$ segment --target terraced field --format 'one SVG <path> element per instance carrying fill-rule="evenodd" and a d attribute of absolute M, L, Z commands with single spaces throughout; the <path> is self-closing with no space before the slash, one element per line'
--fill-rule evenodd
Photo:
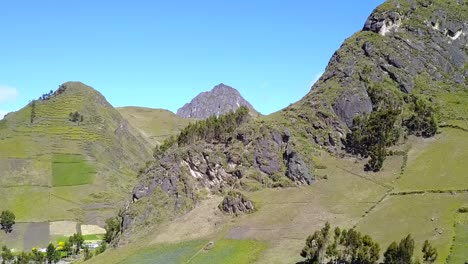
<path fill-rule="evenodd" d="M 4 120 L 0 121 L 0 200 L 0 210 L 8 209 L 14 212 L 19 223 L 17 232 L 14 236 L 0 237 L 0 244 L 5 241 L 8 246 L 15 248 L 27 248 L 36 242 L 30 234 L 35 230 L 26 228 L 21 232 L 21 225 L 29 226 L 64 220 L 75 221 L 103 226 L 105 218 L 113 215 L 130 191 L 138 169 L 150 156 L 150 147 L 137 131 L 127 123 L 113 107 L 97 91 L 80 83 L 66 83 L 64 91 L 45 100 L 34 101 L 17 112 L 9 114 Z M 71 122 L 69 114 L 73 112 L 79 112 L 83 117 L 83 121 Z M 39 235 L 41 241 L 50 240 L 48 230 L 46 235 Z"/>

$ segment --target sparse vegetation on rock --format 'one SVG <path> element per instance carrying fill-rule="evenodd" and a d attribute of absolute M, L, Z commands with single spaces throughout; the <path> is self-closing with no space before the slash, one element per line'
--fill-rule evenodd
<path fill-rule="evenodd" d="M 224 212 L 230 214 L 237 215 L 254 212 L 255 208 L 253 202 L 248 199 L 242 193 L 235 191 L 230 191 L 225 197 L 219 206 L 219 209 Z"/>
<path fill-rule="evenodd" d="M 105 228 L 106 232 L 104 236 L 104 241 L 107 243 L 111 243 L 118 234 L 120 233 L 121 229 L 121 222 L 120 218 L 117 217 L 107 218 Z"/>

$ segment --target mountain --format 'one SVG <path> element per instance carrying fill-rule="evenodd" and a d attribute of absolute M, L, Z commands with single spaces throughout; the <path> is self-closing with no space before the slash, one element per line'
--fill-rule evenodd
<path fill-rule="evenodd" d="M 221 83 L 208 92 L 203 92 L 196 96 L 191 102 L 186 104 L 181 108 L 177 110 L 177 115 L 184 118 L 204 119 L 214 115 L 215 117 L 237 109 L 241 106 L 245 106 L 249 108 L 252 113 L 257 113 L 250 103 L 246 101 L 236 89 Z"/>
<path fill-rule="evenodd" d="M 447 122 L 463 119 L 464 111 L 456 104 L 451 104 L 451 98 L 466 96 L 467 79 L 466 62 L 467 24 L 464 18 L 467 13 L 466 3 L 462 1 L 387 1 L 372 12 L 365 24 L 363 30 L 348 38 L 330 60 L 325 72 L 309 93 L 302 100 L 285 110 L 292 113 L 291 118 L 300 117 L 305 123 L 309 133 L 317 143 L 336 150 L 340 150 L 342 140 L 353 125 L 354 118 L 363 114 L 369 114 L 375 110 L 378 96 L 396 95 L 394 97 L 404 97 L 411 94 L 425 100 L 438 109 L 438 119 Z M 401 106 L 403 111 L 400 117 L 407 115 L 410 107 L 406 98 Z M 385 91 L 377 96 L 377 90 Z"/>
<path fill-rule="evenodd" d="M 121 205 L 122 198 L 128 195 L 129 190 L 136 180 L 137 171 L 151 156 L 152 150 L 141 136 L 106 100 L 100 93 L 90 87 L 78 82 L 68 82 L 61 85 L 57 90 L 44 93 L 39 100 L 34 100 L 19 111 L 8 114 L 0 123 L 0 166 L 1 210 L 10 209 L 16 214 L 16 221 L 21 223 L 18 228 L 34 228 L 38 226 L 45 225 L 41 230 L 49 230 L 45 233 L 40 231 L 47 244 L 54 232 L 48 228 L 56 221 L 74 221 L 78 223 L 96 225 L 103 227 L 106 218 L 115 214 Z M 30 250 L 31 246 L 41 246 L 41 240 L 35 244 L 25 237 L 24 244 L 17 244 L 15 248 L 24 248 Z M 21 232 L 15 241 L 23 241 Z M 72 229 L 76 229 L 76 223 L 71 222 Z"/>
<path fill-rule="evenodd" d="M 137 128 L 144 137 L 155 146 L 162 143 L 166 138 L 176 134 L 189 124 L 190 119 L 182 118 L 167 110 L 161 109 L 156 109 L 140 107 L 121 107 L 116 109 L 133 127 Z"/>
<path fill-rule="evenodd" d="M 163 263 L 166 258 L 176 263 L 183 263 L 187 260 L 200 263 L 298 263 L 304 259 L 298 255 L 307 237 L 327 222 L 368 234 L 381 245 L 380 256 L 391 243 L 411 234 L 415 239 L 415 256 L 421 259 L 420 249 L 425 239 L 431 241 L 439 253 L 436 263 L 461 263 L 468 258 L 463 241 L 468 234 L 468 217 L 464 209 L 468 204 L 468 181 L 465 161 L 468 157 L 468 127 L 466 117 L 468 112 L 467 67 L 467 9 L 465 1 L 417 0 L 389 0 L 374 10 L 365 23 L 363 29 L 347 39 L 331 59 L 324 74 L 305 97 L 291 106 L 271 115 L 253 119 L 248 116 L 244 107 L 232 113 L 199 121 L 182 130 L 176 139 L 166 141 L 155 153 L 155 158 L 142 172 L 127 205 L 118 217 L 123 229 L 115 238 L 114 244 L 124 248 L 95 258 L 94 262 L 148 263 L 145 259 Z"/>

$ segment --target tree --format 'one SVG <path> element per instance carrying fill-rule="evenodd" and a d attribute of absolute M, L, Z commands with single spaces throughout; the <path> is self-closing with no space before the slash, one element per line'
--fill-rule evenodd
<path fill-rule="evenodd" d="M 408 128 L 409 134 L 413 134 L 417 136 L 428 137 L 434 136 L 437 131 L 437 124 L 435 120 L 434 111 L 429 102 L 422 98 L 420 98 L 415 95 L 405 95 L 405 101 L 412 104 L 411 106 L 413 113 L 411 117 L 403 121 L 403 125 Z"/>
<path fill-rule="evenodd" d="M 77 111 L 73 112 L 70 112 L 69 115 L 69 121 L 74 122 L 83 122 L 83 116 Z"/>
<path fill-rule="evenodd" d="M 306 259 L 305 263 L 312 263 L 316 264 L 329 263 L 356 264 L 376 264 L 380 256 L 380 247 L 377 243 L 373 241 L 371 237 L 367 235 L 363 235 L 359 232 L 353 229 L 347 230 L 340 230 L 340 228 L 335 228 L 333 239 L 330 236 L 330 226 L 328 223 L 320 231 L 316 231 L 313 235 L 308 237 L 306 241 L 306 245 L 300 255 Z"/>
<path fill-rule="evenodd" d="M 2 264 L 12 263 L 10 262 L 14 260 L 14 257 L 11 251 L 8 247 L 4 246 L 2 248 L 1 258 L 2 256 Z"/>
<path fill-rule="evenodd" d="M 414 247 L 414 240 L 411 236 L 410 233 L 408 236 L 400 241 L 399 248 L 399 255 L 402 262 L 403 263 L 411 263 L 412 255 L 413 257 Z"/>
<path fill-rule="evenodd" d="M 382 166 L 386 156 L 386 147 L 390 146 L 396 143 L 400 135 L 400 130 L 395 126 L 402 111 L 402 102 L 400 97 L 396 92 L 392 92 L 388 87 L 383 87 L 378 85 L 369 88 L 368 92 L 374 108 L 370 114 L 363 114 L 356 117 L 353 121 L 353 126 L 345 141 L 346 150 L 351 153 L 356 155 L 358 154 L 365 158 L 369 157 L 371 158 L 368 164 L 366 164 L 366 170 L 379 171 Z"/>
<path fill-rule="evenodd" d="M 434 263 L 438 256 L 438 254 L 437 249 L 432 246 L 429 242 L 430 241 L 426 240 L 423 245 L 422 251 L 423 255 L 423 259 L 425 263 L 430 264 L 430 263 Z"/>
<path fill-rule="evenodd" d="M 96 256 L 100 254 L 105 252 L 107 249 L 107 244 L 104 240 L 99 247 L 99 249 L 98 247 L 95 253 Z"/>
<path fill-rule="evenodd" d="M 56 250 L 55 246 L 51 243 L 50 243 L 47 248 L 46 253 L 47 262 L 50 264 L 55 263 L 57 263 L 60 259 L 60 252 Z"/>
<path fill-rule="evenodd" d="M 16 259 L 15 264 L 29 264 L 32 259 L 32 258 L 31 254 L 29 254 L 25 252 L 21 252 L 21 254 L 16 257 Z"/>
<path fill-rule="evenodd" d="M 2 211 L 0 217 L 0 224 L 5 232 L 6 233 L 12 232 L 12 228 L 15 223 L 15 217 L 14 213 L 8 210 L 4 211 Z"/>
<path fill-rule="evenodd" d="M 35 116 L 36 118 L 36 113 L 35 108 L 36 110 L 36 103 L 34 99 L 31 103 L 31 108 L 30 121 L 31 125 L 34 121 Z"/>
<path fill-rule="evenodd" d="M 402 239 L 398 245 L 395 241 L 389 246 L 384 254 L 384 264 L 391 264 L 412 263 L 412 258 L 414 250 L 414 239 L 410 236 L 412 235 L 408 235 L 406 238 Z"/>
<path fill-rule="evenodd" d="M 67 242 L 66 240 L 63 246 L 63 251 L 66 252 L 67 256 L 71 255 L 72 253 L 73 255 L 73 244 L 68 240 Z"/>
<path fill-rule="evenodd" d="M 301 252 L 302 257 L 306 258 L 306 263 L 311 264 L 320 264 L 324 257 L 324 253 L 326 253 L 327 244 L 329 237 L 330 225 L 327 221 L 324 228 L 323 227 L 320 231 L 316 231 L 313 235 L 308 237 L 306 241 L 306 245 Z"/>
<path fill-rule="evenodd" d="M 74 248 L 73 254 L 78 254 L 83 245 L 84 241 L 84 239 L 82 235 L 78 233 L 76 233 L 69 237 L 69 243 L 73 246 L 71 247 Z"/>
<path fill-rule="evenodd" d="M 83 250 L 84 252 L 84 260 L 86 261 L 92 258 L 93 256 L 91 252 L 89 251 L 89 247 L 87 246 L 85 246 Z"/>
<path fill-rule="evenodd" d="M 43 264 L 46 259 L 43 253 L 39 252 L 36 248 L 33 248 L 32 251 L 32 260 L 36 263 Z"/>
<path fill-rule="evenodd" d="M 106 232 L 104 236 L 104 241 L 108 243 L 111 243 L 121 230 L 120 222 L 119 218 L 115 217 L 113 217 L 108 219 L 107 218 L 105 228 Z"/>

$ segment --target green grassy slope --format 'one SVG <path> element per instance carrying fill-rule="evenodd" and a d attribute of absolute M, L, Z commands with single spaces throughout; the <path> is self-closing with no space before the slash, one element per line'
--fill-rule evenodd
<path fill-rule="evenodd" d="M 69 82 L 61 86 L 65 88 L 61 94 L 56 93 L 48 99 L 35 101 L 34 110 L 35 114 L 31 122 L 33 104 L 29 104 L 17 112 L 8 114 L 0 123 L 0 194 L 1 198 L 0 210 L 9 209 L 15 213 L 19 222 L 44 222 L 58 220 L 73 220 L 102 225 L 107 216 L 113 215 L 124 197 L 128 195 L 135 180 L 137 170 L 150 156 L 150 148 L 139 132 L 126 122 L 118 112 L 106 101 L 104 97 L 92 88 L 77 82 Z M 83 122 L 70 122 L 68 113 L 77 111 L 83 116 Z"/>
<path fill-rule="evenodd" d="M 190 123 L 190 120 L 182 118 L 167 110 L 161 109 L 155 109 L 140 107 L 121 107 L 115 109 L 133 126 L 139 130 L 154 146 L 163 142 L 168 136 L 175 135 L 182 129 Z"/>
<path fill-rule="evenodd" d="M 408 153 L 407 170 L 401 175 L 400 171 L 405 159 L 399 155 L 386 159 L 382 172 L 376 173 L 362 172 L 364 161 L 353 158 L 338 159 L 322 151 L 314 158 L 321 167 L 314 172 L 322 179 L 310 186 L 297 188 L 275 189 L 267 189 L 243 193 L 257 205 L 256 213 L 235 218 L 220 215 L 216 210 L 201 205 L 200 210 L 196 209 L 172 223 L 157 226 L 152 230 L 146 230 L 147 237 L 136 240 L 134 244 L 116 250 L 112 250 L 93 260 L 89 263 L 118 263 L 124 260 L 141 261 L 153 257 L 162 257 L 171 259 L 176 263 L 186 263 L 183 258 L 170 258 L 184 251 L 185 245 L 199 243 L 200 239 L 204 241 L 212 240 L 216 243 L 232 238 L 244 244 L 254 239 L 265 246 L 258 249 L 258 259 L 244 263 L 295 263 L 302 260 L 299 254 L 305 242 L 306 237 L 323 226 L 326 221 L 339 226 L 348 228 L 355 227 L 361 232 L 371 235 L 381 246 L 382 254 L 392 241 L 399 240 L 411 232 L 416 241 L 416 256 L 420 257 L 420 248 L 426 238 L 439 250 L 439 258 L 436 263 L 444 263 L 450 254 L 452 263 L 465 257 L 466 221 L 457 212 L 458 208 L 468 203 L 468 193 L 453 191 L 458 190 L 459 179 L 455 177 L 443 178 L 445 174 L 456 173 L 459 168 L 455 166 L 448 166 L 442 162 L 432 162 L 431 166 L 427 166 L 418 159 L 436 150 L 439 155 L 445 157 L 454 152 L 464 155 L 468 154 L 468 149 L 460 145 L 450 148 L 442 147 L 449 142 L 468 138 L 467 132 L 452 128 L 445 128 L 440 135 L 433 139 L 410 138 L 411 149 Z M 408 189 L 418 191 L 415 193 L 399 192 L 400 182 L 411 182 L 421 175 L 413 172 L 413 168 L 421 170 L 431 184 Z M 446 193 L 433 193 L 433 187 L 443 179 Z M 225 250 L 222 260 L 234 258 L 238 252 Z M 225 263 L 223 262 L 210 262 L 211 258 L 201 258 L 195 263 Z M 165 242 L 183 241 L 169 247 L 165 246 Z M 251 253 L 255 247 L 241 249 L 246 254 Z"/>
<path fill-rule="evenodd" d="M 249 123 L 249 129 L 256 130 L 267 126 L 288 128 L 297 151 L 314 166 L 318 181 L 311 186 L 281 189 L 265 189 L 251 192 L 245 191 L 245 195 L 254 201 L 258 209 L 255 213 L 235 218 L 221 217 L 214 211 L 190 212 L 191 219 L 182 217 L 171 223 L 145 226 L 146 241 L 140 242 L 135 233 L 136 244 L 106 253 L 91 263 L 104 263 L 118 255 L 120 260 L 139 256 L 136 247 L 149 251 L 164 242 L 183 241 L 190 243 L 205 239 L 220 241 L 227 239 L 246 241 L 256 239 L 268 245 L 255 263 L 295 263 L 303 259 L 298 255 L 308 235 L 322 227 L 326 221 L 347 228 L 353 227 L 375 238 L 381 244 L 382 254 L 392 241 L 401 239 L 409 233 L 416 239 L 416 254 L 419 258 L 422 242 L 428 238 L 438 249 L 439 257 L 436 263 L 445 263 L 449 255 L 451 263 L 466 257 L 465 248 L 466 229 L 456 210 L 468 202 L 466 167 L 464 160 L 468 157 L 467 98 L 466 81 L 456 81 L 457 74 L 463 75 L 467 69 L 454 58 L 466 59 L 466 49 L 459 49 L 461 42 L 450 41 L 447 28 L 438 31 L 430 23 L 431 17 L 441 21 L 441 27 L 463 21 L 467 5 L 460 2 L 435 0 L 429 3 L 415 0 L 415 7 L 407 1 L 389 0 L 377 9 L 372 17 L 377 21 L 396 22 L 397 31 L 386 35 L 370 31 L 361 31 L 350 37 L 334 55 L 323 76 L 302 100 L 278 112 Z M 398 152 L 386 158 L 382 171 L 377 173 L 363 172 L 365 160 L 340 154 L 341 144 L 349 129 L 335 107 L 341 103 L 340 109 L 352 114 L 364 111 L 364 107 L 356 109 L 346 107 L 369 99 L 368 94 L 376 87 L 382 88 L 382 98 L 394 93 L 403 98 L 406 90 L 426 101 L 435 108 L 434 114 L 439 124 L 439 134 L 432 138 L 425 139 L 409 136 L 409 140 L 402 143 L 407 134 L 402 133 L 397 145 L 388 148 Z M 394 126 L 405 130 L 401 122 L 412 114 L 412 104 L 405 102 Z M 398 12 L 402 20 L 397 22 L 389 11 Z M 178 254 L 180 248 L 176 247 L 163 254 Z M 190 235 L 172 230 L 194 230 Z M 324 149 L 337 154 L 335 158 L 325 153 Z"/>

